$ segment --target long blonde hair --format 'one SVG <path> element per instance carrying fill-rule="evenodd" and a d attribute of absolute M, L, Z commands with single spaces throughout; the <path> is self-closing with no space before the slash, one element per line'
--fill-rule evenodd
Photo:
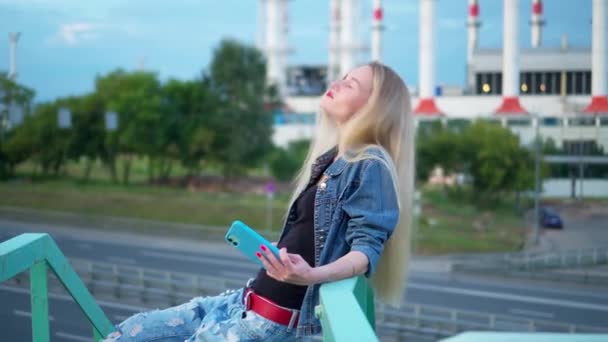
<path fill-rule="evenodd" d="M 400 211 L 399 220 L 391 237 L 385 244 L 384 251 L 371 282 L 379 299 L 384 303 L 399 306 L 404 293 L 411 247 L 412 226 L 412 203 L 414 187 L 414 142 L 414 128 L 409 91 L 401 78 L 390 68 L 377 62 L 368 63 L 373 72 L 373 88 L 367 103 L 344 124 L 339 137 L 335 122 L 322 110 L 317 113 L 316 128 L 305 162 L 295 179 L 295 187 L 288 209 L 308 183 L 314 161 L 323 153 L 338 144 L 341 155 L 344 151 L 354 152 L 354 158 L 343 157 L 349 162 L 376 157 L 368 153 L 362 153 L 371 145 L 381 147 L 393 179 L 398 197 Z"/>

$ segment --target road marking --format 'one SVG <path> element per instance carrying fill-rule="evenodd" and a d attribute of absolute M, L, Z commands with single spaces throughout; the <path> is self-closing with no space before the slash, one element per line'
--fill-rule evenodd
<path fill-rule="evenodd" d="M 182 261 L 193 262 L 204 264 L 213 264 L 221 266 L 239 266 L 254 271 L 258 268 L 253 268 L 247 264 L 243 264 L 241 260 L 236 260 L 232 261 L 210 258 L 177 254 L 162 252 L 158 252 L 142 251 L 139 253 L 145 256 L 161 258 L 165 259 Z M 245 261 L 245 259 L 242 260 Z"/>
<path fill-rule="evenodd" d="M 78 341 L 89 342 L 91 341 L 91 337 L 87 337 L 63 332 L 57 332 L 56 331 L 55 336 Z"/>
<path fill-rule="evenodd" d="M 15 310 L 13 311 L 15 315 L 25 317 L 30 317 L 30 319 L 32 315 L 31 312 L 24 311 L 20 310 Z M 53 321 L 54 319 L 54 317 L 50 315 L 48 317 L 49 321 Z"/>
<path fill-rule="evenodd" d="M 100 300 L 95 300 L 99 305 L 104 306 L 111 308 L 138 312 L 147 311 L 153 309 L 139 306 L 109 302 Z M 11 292 L 30 295 L 30 291 L 28 287 L 28 289 L 16 288 L 4 285 L 0 285 L 0 290 L 5 290 Z M 49 298 L 68 301 L 73 302 L 73 298 L 68 295 L 62 295 L 48 292 L 48 296 Z"/>
<path fill-rule="evenodd" d="M 554 318 L 554 314 L 552 313 L 537 311 L 521 309 L 513 308 L 508 310 L 510 311 L 508 312 L 518 315 L 523 315 L 535 317 L 548 318 Z"/>
<path fill-rule="evenodd" d="M 567 307 L 586 310 L 595 310 L 608 312 L 608 306 L 595 304 L 553 299 L 503 293 L 475 290 L 471 290 L 459 288 L 426 284 L 415 283 L 409 282 L 408 287 L 422 290 L 442 292 L 479 297 L 493 298 L 496 299 L 517 301 L 527 303 L 532 303 L 549 305 Z"/>
<path fill-rule="evenodd" d="M 107 256 L 106 259 L 107 260 L 110 262 L 115 262 L 119 263 L 132 264 L 130 265 L 136 264 L 136 261 L 134 259 L 130 258 L 126 258 L 111 256 Z"/>

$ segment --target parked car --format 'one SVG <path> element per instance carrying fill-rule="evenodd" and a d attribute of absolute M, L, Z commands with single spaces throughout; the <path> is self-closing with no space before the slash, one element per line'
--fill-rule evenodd
<path fill-rule="evenodd" d="M 563 222 L 557 211 L 550 207 L 541 207 L 540 210 L 540 216 L 539 214 L 540 224 L 544 227 L 548 228 L 552 228 L 563 229 Z"/>

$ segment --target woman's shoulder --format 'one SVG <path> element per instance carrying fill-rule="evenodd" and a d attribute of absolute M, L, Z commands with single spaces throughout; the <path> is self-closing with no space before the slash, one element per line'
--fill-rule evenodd
<path fill-rule="evenodd" d="M 386 150 L 382 146 L 376 145 L 368 145 L 357 151 L 351 151 L 348 155 L 349 162 L 347 164 L 346 168 L 350 171 L 351 175 L 357 178 L 362 177 L 362 174 L 377 169 L 384 169 L 380 172 L 388 171 L 390 173 L 393 166 L 392 159 Z"/>

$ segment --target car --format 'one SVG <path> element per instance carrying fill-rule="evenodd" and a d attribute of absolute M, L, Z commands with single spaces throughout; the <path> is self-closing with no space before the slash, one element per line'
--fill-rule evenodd
<path fill-rule="evenodd" d="M 540 223 L 543 227 L 548 228 L 552 228 L 563 229 L 563 222 L 556 210 L 550 207 L 541 207 L 540 210 L 539 217 Z"/>

